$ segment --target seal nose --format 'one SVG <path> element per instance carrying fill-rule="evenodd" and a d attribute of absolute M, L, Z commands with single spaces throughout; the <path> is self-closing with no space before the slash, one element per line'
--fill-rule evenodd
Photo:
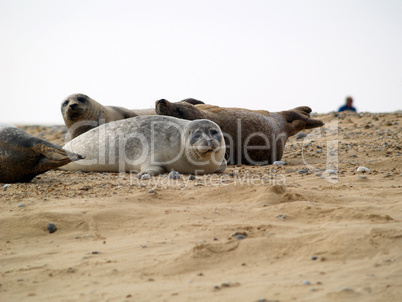
<path fill-rule="evenodd" d="M 79 104 L 73 103 L 68 106 L 72 109 L 75 109 L 78 105 Z"/>

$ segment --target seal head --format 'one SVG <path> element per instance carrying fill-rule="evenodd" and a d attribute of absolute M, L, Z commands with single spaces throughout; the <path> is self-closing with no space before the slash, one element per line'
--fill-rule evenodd
<path fill-rule="evenodd" d="M 84 158 L 80 155 L 64 150 L 60 147 L 38 138 L 28 134 L 22 130 L 15 127 L 0 128 L 0 182 L 7 183 L 24 182 L 28 182 L 33 179 L 36 175 L 43 173 L 51 169 L 54 169 L 72 162 Z"/>

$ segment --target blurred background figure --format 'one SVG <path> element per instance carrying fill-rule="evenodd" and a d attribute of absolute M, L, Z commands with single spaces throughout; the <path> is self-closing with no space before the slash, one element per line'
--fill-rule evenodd
<path fill-rule="evenodd" d="M 346 99 L 346 104 L 342 106 L 338 109 L 338 112 L 347 111 L 352 111 L 356 112 L 356 108 L 352 106 L 353 100 L 353 98 L 349 96 Z"/>

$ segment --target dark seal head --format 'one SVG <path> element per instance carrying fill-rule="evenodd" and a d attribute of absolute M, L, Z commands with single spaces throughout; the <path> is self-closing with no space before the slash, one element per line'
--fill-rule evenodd
<path fill-rule="evenodd" d="M 28 134 L 22 130 L 15 127 L 4 127 L 0 129 L 0 182 L 4 183 L 27 182 L 31 180 L 37 175 L 45 172 L 49 170 L 57 168 L 69 163 L 83 158 L 82 156 L 65 150 L 60 147 L 38 138 Z"/>

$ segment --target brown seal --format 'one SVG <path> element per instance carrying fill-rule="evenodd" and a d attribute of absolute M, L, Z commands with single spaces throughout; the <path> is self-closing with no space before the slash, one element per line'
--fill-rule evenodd
<path fill-rule="evenodd" d="M 155 109 L 136 109 L 130 110 L 122 107 L 110 106 L 104 106 L 87 96 L 81 93 L 68 96 L 62 103 L 61 108 L 62 115 L 69 132 L 71 139 L 72 139 L 102 124 L 110 122 L 137 116 L 140 115 L 155 115 Z M 192 104 L 202 104 L 204 102 L 191 98 L 180 101 Z"/>
<path fill-rule="evenodd" d="M 190 120 L 201 119 L 207 119 L 211 120 L 220 126 L 225 138 L 227 151 L 227 159 L 229 164 L 243 164 L 260 165 L 269 164 L 282 159 L 285 143 L 289 137 L 304 129 L 309 129 L 319 127 L 325 124 L 321 121 L 310 118 L 311 109 L 306 106 L 300 107 L 290 110 L 273 113 L 263 110 L 252 110 L 237 108 L 225 108 L 209 105 L 193 105 L 186 103 L 172 103 L 163 99 L 156 102 L 155 110 L 158 115 L 167 115 Z"/>
<path fill-rule="evenodd" d="M 51 169 L 54 169 L 83 158 L 82 156 L 65 150 L 60 147 L 33 136 L 15 127 L 0 127 L 0 183 L 30 182 L 36 175 L 43 173 Z"/>
<path fill-rule="evenodd" d="M 84 94 L 74 94 L 69 96 L 62 102 L 61 109 L 64 121 L 68 129 L 70 135 L 72 139 L 85 132 L 102 124 L 131 117 L 139 116 L 138 114 L 128 109 L 122 107 L 108 106 L 104 106 Z"/>

